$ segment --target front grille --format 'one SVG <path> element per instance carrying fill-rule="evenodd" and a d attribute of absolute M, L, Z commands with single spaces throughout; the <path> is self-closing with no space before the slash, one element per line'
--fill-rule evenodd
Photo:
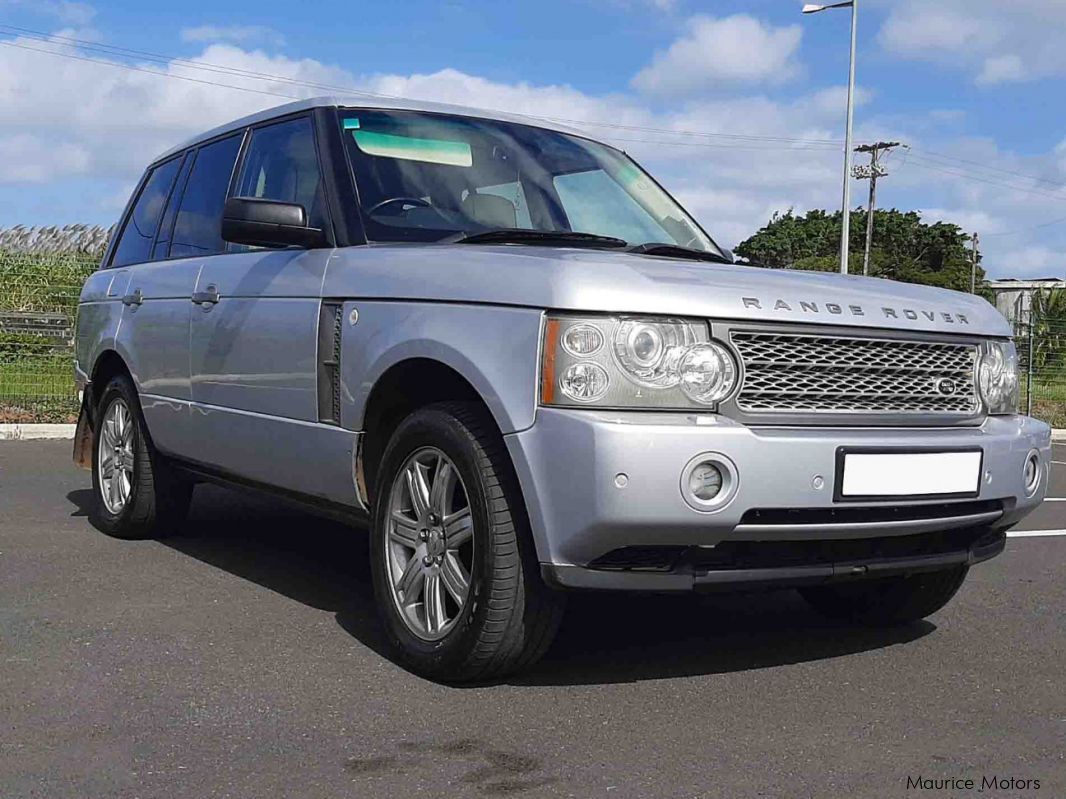
<path fill-rule="evenodd" d="M 743 382 L 735 404 L 744 413 L 836 413 L 973 415 L 978 409 L 974 378 L 977 345 L 936 342 L 733 330 L 729 336 L 744 366 Z"/>

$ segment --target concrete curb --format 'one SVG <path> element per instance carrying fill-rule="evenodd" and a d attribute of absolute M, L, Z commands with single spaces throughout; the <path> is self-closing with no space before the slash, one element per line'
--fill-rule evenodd
<path fill-rule="evenodd" d="M 0 424 L 0 441 L 13 440 L 73 439 L 75 433 L 76 425 L 72 424 L 8 424 Z"/>
<path fill-rule="evenodd" d="M 1052 429 L 1052 441 L 1066 441 L 1066 429 Z"/>

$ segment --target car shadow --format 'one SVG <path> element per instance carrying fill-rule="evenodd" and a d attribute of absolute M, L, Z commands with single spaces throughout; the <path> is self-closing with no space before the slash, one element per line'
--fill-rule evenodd
<path fill-rule="evenodd" d="M 510 684 L 527 686 L 599 684 L 736 672 L 838 657 L 910 642 L 935 631 L 935 625 L 927 621 L 890 629 L 852 628 L 829 622 L 814 614 L 793 590 L 756 593 L 697 595 L 571 594 L 559 634 L 546 656 L 531 669 L 507 679 Z M 282 500 L 200 484 L 188 519 L 178 534 L 160 541 L 170 548 L 314 608 L 334 613 L 339 626 L 361 643 L 384 657 L 391 657 L 374 605 L 365 530 L 314 516 Z M 85 515 L 93 492 L 81 489 L 67 495 L 78 510 L 74 516 Z"/>

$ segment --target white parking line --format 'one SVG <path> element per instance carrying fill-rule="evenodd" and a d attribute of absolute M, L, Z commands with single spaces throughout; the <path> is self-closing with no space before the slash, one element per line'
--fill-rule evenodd
<path fill-rule="evenodd" d="M 1044 502 L 1066 502 L 1066 498 L 1045 497 Z"/>
<path fill-rule="evenodd" d="M 1014 530 L 1006 532 L 1008 537 L 1039 537 L 1062 536 L 1066 536 L 1066 529 L 1058 530 L 1022 530 L 1020 531 Z"/>

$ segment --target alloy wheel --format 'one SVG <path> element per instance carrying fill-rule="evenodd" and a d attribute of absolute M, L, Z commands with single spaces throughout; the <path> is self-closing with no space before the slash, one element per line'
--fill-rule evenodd
<path fill-rule="evenodd" d="M 128 503 L 133 487 L 135 472 L 134 441 L 134 427 L 132 414 L 125 400 L 117 397 L 108 407 L 103 418 L 98 450 L 99 491 L 104 505 L 111 514 L 119 515 Z"/>
<path fill-rule="evenodd" d="M 397 473 L 390 491 L 385 540 L 385 569 L 394 602 L 407 628 L 419 638 L 429 641 L 440 640 L 452 629 L 462 613 L 469 596 L 474 553 L 473 521 L 468 493 L 453 462 L 440 449 L 425 446 L 412 454 Z"/>

